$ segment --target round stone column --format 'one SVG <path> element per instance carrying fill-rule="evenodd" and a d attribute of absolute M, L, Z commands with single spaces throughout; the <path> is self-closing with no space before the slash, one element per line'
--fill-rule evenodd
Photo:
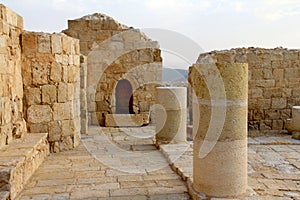
<path fill-rule="evenodd" d="M 195 190 L 207 196 L 214 197 L 237 197 L 246 192 L 247 186 L 247 121 L 248 79 L 248 64 L 225 63 L 208 64 L 195 64 L 190 71 L 189 80 L 196 95 L 193 105 L 194 118 L 193 131 L 196 135 L 194 140 L 193 177 L 193 185 Z"/>
<path fill-rule="evenodd" d="M 177 143 L 186 142 L 186 133 L 187 111 L 187 89 L 184 87 L 157 87 L 157 93 L 155 113 L 156 131 L 156 144 Z"/>

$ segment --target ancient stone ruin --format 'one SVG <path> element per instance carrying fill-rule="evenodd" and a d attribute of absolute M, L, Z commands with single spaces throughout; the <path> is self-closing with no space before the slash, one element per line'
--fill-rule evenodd
<path fill-rule="evenodd" d="M 68 29 L 62 32 L 72 37 L 79 39 L 81 53 L 87 57 L 87 83 L 86 91 L 88 119 L 89 124 L 105 126 L 105 114 L 148 114 L 151 106 L 155 101 L 155 88 L 161 84 L 162 74 L 162 60 L 158 43 L 151 40 L 139 30 L 127 27 L 117 22 L 113 19 L 103 14 L 93 14 L 77 19 L 68 21 Z M 129 107 L 127 104 L 129 98 Z"/>
<path fill-rule="evenodd" d="M 222 51 L 215 51 L 199 55 L 198 63 L 202 60 L 210 59 L 216 62 L 241 63 L 248 63 L 249 72 L 248 87 L 248 126 L 249 130 L 257 130 L 263 133 L 279 133 L 286 130 L 286 119 L 291 118 L 292 106 L 300 104 L 300 87 L 299 89 L 300 73 L 299 50 L 290 50 L 282 48 L 269 49 L 255 48 L 239 48 L 235 49 Z"/>
<path fill-rule="evenodd" d="M 183 87 L 162 87 L 162 63 L 161 52 L 158 42 L 152 40 L 139 30 L 121 24 L 106 15 L 97 13 L 68 21 L 68 28 L 60 33 L 52 33 L 32 32 L 23 30 L 23 18 L 0 3 L 0 199 L 17 199 L 31 177 L 50 153 L 57 153 L 71 150 L 79 146 L 83 135 L 88 135 L 89 126 L 107 127 L 156 125 L 156 144 L 162 151 L 169 152 L 167 144 L 179 144 L 178 149 L 186 148 L 186 128 L 187 110 L 193 111 L 193 179 L 187 179 L 189 191 L 193 199 L 200 199 L 202 194 L 211 197 L 238 197 L 245 194 L 248 188 L 247 177 L 247 134 L 278 134 L 293 132 L 295 138 L 299 138 L 300 72 L 300 51 L 281 48 L 272 49 L 250 48 L 242 48 L 201 54 L 196 62 L 189 70 L 189 93 L 194 95 L 193 100 L 189 94 L 189 108 L 187 109 L 187 89 Z M 172 165 L 177 173 L 181 170 Z M 169 159 L 170 164 L 175 160 Z"/>
<path fill-rule="evenodd" d="M 23 185 L 49 152 L 58 152 L 73 149 L 80 144 L 81 133 L 87 134 L 87 124 L 105 125 L 104 117 L 108 114 L 133 114 L 138 115 L 136 121 L 149 122 L 149 111 L 151 106 L 155 101 L 155 88 L 161 84 L 162 68 L 159 46 L 138 30 L 124 26 L 107 16 L 100 14 L 89 15 L 79 19 L 69 21 L 69 28 L 61 33 L 50 33 L 31 32 L 23 30 L 23 18 L 5 6 L 1 5 L 1 71 L 0 102 L 1 107 L 0 146 L 5 151 L 16 151 L 17 146 L 14 141 L 28 141 L 35 151 L 42 151 L 43 156 L 38 154 L 30 159 L 41 159 L 35 162 L 36 166 L 30 169 L 32 173 L 28 172 L 27 165 L 32 165 L 31 161 L 25 160 L 21 162 L 23 166 L 18 173 L 26 175 L 25 179 L 16 183 L 8 177 L 18 176 L 13 171 L 7 172 L 8 180 L 1 180 L 0 188 L 11 191 L 12 200 L 22 189 Z M 0 162 L 4 169 L 17 167 L 20 163 L 11 164 L 4 160 Z M 36 145 L 28 140 L 33 136 L 46 150 L 34 149 Z M 45 136 L 36 133 L 49 133 L 45 141 Z M 129 99 L 131 105 L 127 105 Z"/>

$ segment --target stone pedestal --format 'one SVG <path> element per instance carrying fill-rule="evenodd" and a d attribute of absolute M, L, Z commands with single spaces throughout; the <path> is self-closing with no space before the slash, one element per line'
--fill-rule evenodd
<path fill-rule="evenodd" d="M 300 132 L 300 106 L 293 106 L 292 109 L 292 113 L 293 129 L 296 131 Z"/>
<path fill-rule="evenodd" d="M 292 137 L 295 139 L 299 139 L 300 141 L 300 106 L 293 106 L 292 109 Z"/>
<path fill-rule="evenodd" d="M 148 125 L 149 123 L 149 114 L 145 113 L 141 113 L 143 114 L 105 114 L 105 127 L 140 127 L 144 125 Z"/>
<path fill-rule="evenodd" d="M 193 179 L 194 188 L 196 191 L 211 197 L 237 197 L 246 192 L 247 186 L 247 109 L 248 87 L 248 68 L 247 64 L 226 63 L 218 63 L 214 64 L 195 64 L 190 71 L 189 80 L 197 97 L 193 105 L 194 118 L 193 131 L 196 135 L 194 139 Z"/>
<path fill-rule="evenodd" d="M 157 87 L 157 96 L 155 112 L 156 132 L 156 138 L 157 144 L 176 143 L 186 142 L 186 133 L 187 111 L 187 89 L 184 87 Z"/>

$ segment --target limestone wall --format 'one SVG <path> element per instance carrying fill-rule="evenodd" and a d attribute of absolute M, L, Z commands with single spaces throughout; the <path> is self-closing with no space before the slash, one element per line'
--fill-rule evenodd
<path fill-rule="evenodd" d="M 68 21 L 68 29 L 64 31 L 67 35 L 80 39 L 80 49 L 81 53 L 87 56 L 87 96 L 88 116 L 89 124 L 97 124 L 104 125 L 104 113 L 115 113 L 116 100 L 114 93 L 118 80 L 125 79 L 129 81 L 133 89 L 133 107 L 134 113 L 142 113 L 149 112 L 151 106 L 155 101 L 155 87 L 160 85 L 162 78 L 162 60 L 160 54 L 159 46 L 157 42 L 152 41 L 137 29 L 129 28 L 119 23 L 110 17 L 102 14 L 93 14 L 77 19 Z"/>
<path fill-rule="evenodd" d="M 22 113 L 23 106 L 22 102 L 23 94 L 23 89 L 21 73 L 21 51 L 19 37 L 23 29 L 23 21 L 22 17 L 18 15 L 9 9 L 4 6 L 5 5 L 0 4 L 0 147 L 7 144 L 12 140 L 21 136 L 26 133 L 26 125 L 23 119 L 23 111 Z"/>
<path fill-rule="evenodd" d="M 79 144 L 80 136 L 80 69 L 79 46 L 78 40 L 61 34 L 55 34 L 28 32 L 23 32 L 22 37 L 22 72 L 24 87 L 24 109 L 28 130 L 33 133 L 48 132 L 49 134 L 48 138 L 52 152 L 56 152 L 71 149 Z"/>
<path fill-rule="evenodd" d="M 87 81 L 87 60 L 86 56 L 81 55 L 80 60 L 80 108 L 81 114 L 80 112 L 81 118 L 81 134 L 87 134 L 88 132 L 88 120 L 87 101 L 86 93 Z"/>
<path fill-rule="evenodd" d="M 103 14 L 96 13 L 94 14 L 85 16 L 81 18 L 72 20 L 68 20 L 68 29 L 63 32 L 72 37 L 80 39 L 80 50 L 82 54 L 87 56 L 93 49 L 95 46 L 108 39 L 112 36 L 117 34 L 121 32 L 125 29 L 128 29 L 128 27 L 119 23 L 112 18 Z"/>
<path fill-rule="evenodd" d="M 135 114 L 142 113 L 148 113 L 151 105 L 155 104 L 155 88 L 159 85 L 160 81 L 160 71 L 156 70 L 161 66 L 160 59 L 160 51 L 153 49 L 147 48 L 149 49 L 138 50 L 132 51 L 120 57 L 114 62 L 106 68 L 97 84 L 96 89 L 95 97 L 91 94 L 95 99 L 93 103 L 96 102 L 96 119 L 98 119 L 100 124 L 102 124 L 103 117 L 102 117 L 104 113 L 115 113 L 116 107 L 116 98 L 114 94 L 115 90 L 118 80 L 122 79 L 126 79 L 131 83 L 133 90 L 133 110 Z M 91 114 L 93 124 L 94 123 L 98 123 L 95 119 L 94 114 Z M 94 107 L 90 107 L 94 104 L 90 104 L 89 111 L 93 112 Z M 141 59 L 143 55 L 147 58 L 144 60 Z M 154 60 L 157 56 L 159 60 Z M 127 60 L 127 58 L 131 60 L 129 63 Z M 137 60 L 132 60 L 132 58 L 134 58 Z"/>
<path fill-rule="evenodd" d="M 300 50 L 291 50 L 280 48 L 272 49 L 250 48 L 241 48 L 222 51 L 214 51 L 209 53 L 201 54 L 199 57 L 198 62 L 208 61 L 221 62 L 227 62 L 248 63 L 249 69 L 249 84 L 248 117 L 248 126 L 249 130 L 258 130 L 269 133 L 273 132 L 276 133 L 286 129 L 285 126 L 285 120 L 291 117 L 291 110 L 293 105 L 300 105 Z"/>

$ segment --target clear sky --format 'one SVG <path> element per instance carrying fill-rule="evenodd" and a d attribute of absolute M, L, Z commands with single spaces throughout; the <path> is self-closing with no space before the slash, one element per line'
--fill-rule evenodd
<path fill-rule="evenodd" d="M 227 49 L 238 47 L 258 47 L 273 48 L 281 46 L 288 48 L 300 48 L 300 0 L 0 0 L 0 2 L 13 10 L 23 16 L 26 30 L 50 32 L 59 32 L 67 27 L 67 19 L 73 19 L 97 12 L 104 13 L 112 17 L 121 23 L 141 29 L 145 28 L 166 29 L 185 36 L 188 40 L 192 41 L 201 47 L 203 51 Z M 165 53 L 164 57 L 169 57 L 170 62 L 164 63 L 172 67 L 185 68 L 184 63 L 172 58 Z M 186 43 L 181 40 L 181 44 Z"/>

